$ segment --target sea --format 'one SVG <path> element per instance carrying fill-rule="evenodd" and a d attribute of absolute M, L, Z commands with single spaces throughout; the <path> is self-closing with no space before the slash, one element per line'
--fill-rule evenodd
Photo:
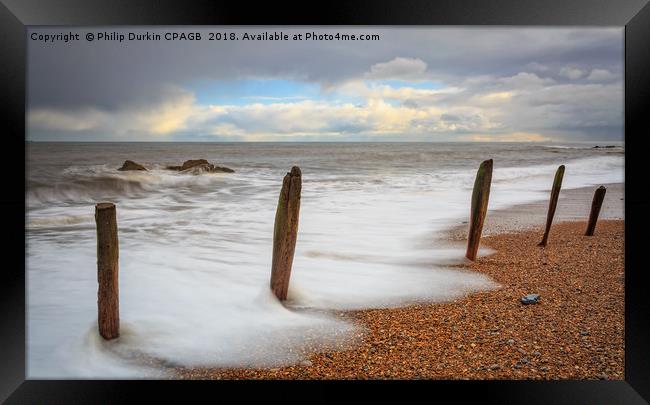
<path fill-rule="evenodd" d="M 465 244 L 447 239 L 448 230 L 468 222 L 472 188 L 479 163 L 490 158 L 494 163 L 488 213 L 524 203 L 547 200 L 557 165 L 566 165 L 562 189 L 624 182 L 624 143 L 141 143 L 32 143 L 26 143 L 26 273 L 27 377 L 43 379 L 78 378 L 168 378 L 176 367 L 276 367 L 301 362 L 309 352 L 351 347 L 363 337 L 364 329 L 347 321 L 343 311 L 405 306 L 411 304 L 445 302 L 500 286 L 486 275 L 452 266 L 464 262 Z M 116 203 L 119 239 L 120 338 L 110 341 L 100 339 L 97 329 L 97 284 L 95 204 L 103 201 Z M 298 236 L 287 302 L 279 303 L 269 290 L 275 212 L 283 177 L 295 165 L 302 170 L 302 191 Z M 187 174 L 164 169 L 191 159 L 203 159 L 234 169 L 234 173 Z M 145 166 L 148 171 L 117 171 L 127 158 Z M 481 248 L 480 256 L 490 252 Z"/>

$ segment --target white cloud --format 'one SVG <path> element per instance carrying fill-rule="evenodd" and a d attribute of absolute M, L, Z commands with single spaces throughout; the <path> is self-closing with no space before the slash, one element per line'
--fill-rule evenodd
<path fill-rule="evenodd" d="M 547 78 L 541 78 L 534 73 L 521 72 L 513 76 L 501 78 L 497 82 L 504 85 L 509 88 L 518 91 L 539 88 L 555 83 L 553 79 Z"/>
<path fill-rule="evenodd" d="M 387 62 L 378 63 L 372 66 L 366 76 L 367 79 L 376 80 L 388 79 L 395 80 L 414 80 L 421 79 L 426 71 L 427 65 L 424 61 L 418 58 L 413 58 L 397 57 Z"/>
<path fill-rule="evenodd" d="M 566 66 L 562 68 L 561 68 L 559 73 L 562 76 L 572 80 L 575 80 L 583 77 L 586 73 L 585 71 L 575 67 Z"/>
<path fill-rule="evenodd" d="M 529 69 L 534 70 L 532 71 L 545 72 L 549 70 L 549 68 L 545 65 L 541 64 L 537 62 L 532 62 L 528 64 L 525 66 Z"/>
<path fill-rule="evenodd" d="M 593 81 L 608 81 L 616 78 L 617 77 L 608 70 L 604 69 L 593 69 L 587 78 L 588 80 Z"/>

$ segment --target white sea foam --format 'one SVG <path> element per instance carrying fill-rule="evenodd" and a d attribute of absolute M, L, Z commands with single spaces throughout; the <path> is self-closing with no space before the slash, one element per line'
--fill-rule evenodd
<path fill-rule="evenodd" d="M 28 374 L 30 378 L 161 377 L 168 366 L 272 366 L 300 362 L 303 347 L 313 351 L 349 346 L 364 332 L 336 315 L 339 310 L 392 307 L 414 302 L 442 302 L 499 286 L 483 274 L 444 267 L 464 260 L 464 246 L 434 241 L 448 228 L 466 219 L 477 162 L 488 157 L 471 155 L 462 165 L 442 162 L 435 168 L 427 166 L 437 151 L 422 151 L 413 145 L 410 166 L 402 168 L 390 149 L 379 157 L 345 160 L 345 151 L 319 163 L 299 155 L 306 152 L 284 152 L 282 163 L 292 154 L 304 171 L 299 233 L 287 307 L 277 302 L 269 291 L 272 233 L 277 198 L 284 173 L 290 168 L 264 155 L 271 163 L 258 162 L 242 151 L 241 164 L 230 163 L 237 173 L 194 176 L 164 171 L 161 163 L 146 173 L 117 172 L 114 165 L 68 165 L 47 182 L 35 174 L 27 194 L 28 348 Z M 103 342 L 96 334 L 96 250 L 93 203 L 104 199 L 117 202 L 120 245 L 120 301 L 122 336 L 115 342 Z M 540 161 L 534 164 L 501 158 L 495 161 L 489 209 L 547 198 L 557 163 Z M 623 154 L 604 154 L 567 160 L 564 189 L 623 181 Z"/>

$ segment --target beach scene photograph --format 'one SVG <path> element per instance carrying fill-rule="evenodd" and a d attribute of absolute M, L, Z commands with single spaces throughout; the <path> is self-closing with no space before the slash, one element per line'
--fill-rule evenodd
<path fill-rule="evenodd" d="M 623 27 L 465 27 L 461 26 L 237 27 L 46 27 L 27 28 L 27 71 L 25 208 L 26 374 L 28 379 L 385 380 L 625 380 L 624 183 L 624 31 Z"/>

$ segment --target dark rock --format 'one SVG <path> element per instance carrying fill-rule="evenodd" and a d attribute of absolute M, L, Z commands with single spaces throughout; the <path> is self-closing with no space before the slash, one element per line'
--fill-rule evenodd
<path fill-rule="evenodd" d="M 130 171 L 134 170 L 147 171 L 147 169 L 143 166 L 135 162 L 130 160 L 126 160 L 123 164 L 122 167 L 118 168 L 119 171 Z"/>
<path fill-rule="evenodd" d="M 182 172 L 195 174 L 195 175 L 203 173 L 208 173 L 212 172 L 212 168 L 213 166 L 209 164 L 202 164 L 198 165 L 195 165 L 189 168 L 180 171 Z"/>
<path fill-rule="evenodd" d="M 218 166 L 215 165 L 212 169 L 213 172 L 220 172 L 233 173 L 236 172 L 232 169 L 226 167 Z"/>
<path fill-rule="evenodd" d="M 205 159 L 197 159 L 195 160 L 188 160 L 184 162 L 182 166 L 169 166 L 165 167 L 169 170 L 172 170 L 195 174 L 200 174 L 205 172 L 210 173 L 221 172 L 232 173 L 235 171 L 229 168 L 218 166 L 211 164 Z"/>
<path fill-rule="evenodd" d="M 521 302 L 524 304 L 537 304 L 540 297 L 540 295 L 538 294 L 529 294 L 521 298 Z"/>
<path fill-rule="evenodd" d="M 198 159 L 196 160 L 188 160 L 183 163 L 180 169 L 182 171 L 187 170 L 194 167 L 202 165 L 209 165 L 208 161 L 204 159 Z"/>

